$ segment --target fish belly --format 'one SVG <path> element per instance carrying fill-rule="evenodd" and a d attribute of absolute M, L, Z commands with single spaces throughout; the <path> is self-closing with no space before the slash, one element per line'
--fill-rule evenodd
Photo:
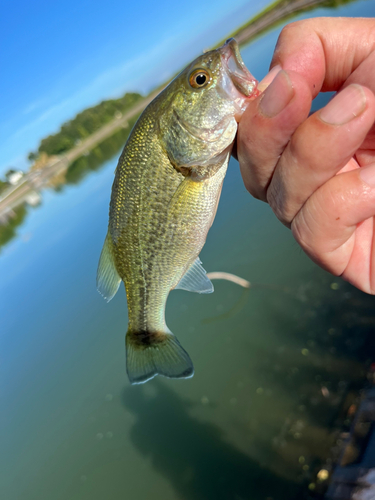
<path fill-rule="evenodd" d="M 130 169 L 128 163 L 133 164 L 125 156 L 117 171 L 111 204 L 110 231 L 113 240 L 116 268 L 125 285 L 127 295 L 129 314 L 129 329 L 133 331 L 160 331 L 166 328 L 164 316 L 165 304 L 170 290 L 176 286 L 186 270 L 198 255 L 205 242 L 208 230 L 214 218 L 223 180 L 226 172 L 227 162 L 212 177 L 199 181 L 184 176 L 173 168 L 169 161 L 160 153 L 147 162 L 138 161 L 138 165 Z"/>

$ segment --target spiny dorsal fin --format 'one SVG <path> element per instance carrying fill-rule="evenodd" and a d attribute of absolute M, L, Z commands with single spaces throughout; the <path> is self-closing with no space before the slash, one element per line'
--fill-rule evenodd
<path fill-rule="evenodd" d="M 99 262 L 97 273 L 97 288 L 98 290 L 108 302 L 114 297 L 120 285 L 121 279 L 115 267 L 112 250 L 112 240 L 108 232 L 104 243 Z"/>
<path fill-rule="evenodd" d="M 213 286 L 210 280 L 209 280 L 200 260 L 198 256 L 197 258 L 193 263 L 188 269 L 178 284 L 174 289 L 181 289 L 194 292 L 201 293 L 212 293 L 214 290 Z"/>

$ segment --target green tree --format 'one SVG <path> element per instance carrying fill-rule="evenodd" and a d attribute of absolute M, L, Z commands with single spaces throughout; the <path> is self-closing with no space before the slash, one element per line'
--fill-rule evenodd
<path fill-rule="evenodd" d="M 17 227 L 21 225 L 25 218 L 27 214 L 27 209 L 25 205 L 22 205 L 13 210 L 15 213 L 14 217 L 10 218 L 5 225 L 0 225 L 0 248 L 6 244 L 10 241 L 15 237 L 17 233 L 16 231 Z"/>
<path fill-rule="evenodd" d="M 43 152 L 50 156 L 60 154 L 71 149 L 81 140 L 87 137 L 111 121 L 120 113 L 120 116 L 132 107 L 142 96 L 137 93 L 126 93 L 122 98 L 103 101 L 94 107 L 88 108 L 76 115 L 76 117 L 62 125 L 60 131 L 45 138 L 41 142 L 38 149 L 39 154 Z M 29 160 L 31 155 L 36 155 L 36 153 L 29 153 Z"/>
<path fill-rule="evenodd" d="M 38 154 L 34 152 L 30 152 L 28 155 L 28 160 L 31 162 L 33 162 L 38 158 Z"/>

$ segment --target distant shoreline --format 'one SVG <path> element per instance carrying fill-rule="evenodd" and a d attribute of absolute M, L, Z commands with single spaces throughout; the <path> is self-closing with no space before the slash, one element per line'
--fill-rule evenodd
<path fill-rule="evenodd" d="M 326 3 L 322 0 L 294 0 L 289 1 L 287 0 L 282 2 L 277 9 L 271 10 L 252 22 L 251 24 L 243 28 L 234 36 L 240 45 L 249 41 L 257 35 L 262 33 L 266 30 L 271 28 L 288 17 L 293 15 L 298 12 L 312 8 L 320 4 Z"/>
<path fill-rule="evenodd" d="M 129 120 L 142 111 L 158 94 L 160 91 L 159 89 L 140 101 L 119 119 L 115 119 L 102 127 L 94 133 L 82 141 L 79 145 L 56 157 L 50 159 L 44 167 L 39 170 L 34 170 L 27 173 L 17 185 L 10 188 L 0 197 L 0 218 L 4 218 L 6 214 L 21 204 L 30 192 L 42 189 L 50 179 L 66 171 L 71 163 L 112 135 L 119 129 L 127 126 Z"/>
<path fill-rule="evenodd" d="M 318 6 L 327 7 L 331 7 L 339 5 L 342 3 L 347 3 L 353 0 L 277 0 L 270 4 L 244 24 L 229 34 L 226 38 L 231 37 L 235 38 L 239 44 L 245 44 L 257 36 L 274 27 L 282 22 L 298 13 L 313 9 Z M 215 46 L 219 47 L 226 40 L 224 39 Z"/>

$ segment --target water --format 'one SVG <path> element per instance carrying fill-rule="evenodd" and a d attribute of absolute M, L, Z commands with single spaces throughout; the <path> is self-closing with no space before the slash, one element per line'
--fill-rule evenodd
<path fill-rule="evenodd" d="M 374 326 L 374 299 L 318 269 L 302 252 L 287 229 L 276 221 L 268 206 L 251 198 L 244 189 L 236 162 L 232 159 L 217 216 L 200 257 L 208 271 L 228 271 L 250 280 L 255 286 L 247 291 L 227 282 L 215 282 L 215 294 L 204 296 L 177 290 L 170 295 L 166 314 L 169 328 L 176 333 L 195 363 L 195 377 L 187 381 L 171 381 L 160 377 L 143 386 L 131 387 L 126 379 L 124 364 L 124 338 L 127 322 L 126 302 L 123 287 L 108 305 L 95 290 L 96 266 L 106 231 L 109 197 L 117 156 L 83 178 L 79 185 L 66 185 L 60 192 L 46 191 L 41 206 L 29 212 L 16 237 L 3 247 L 0 257 L 1 331 L 1 415 L 2 425 L 1 482 L 4 499 L 41 500 L 194 499 L 282 499 L 306 498 L 314 492 L 316 474 L 336 443 L 335 427 L 345 418 L 340 412 L 349 390 L 362 386 L 369 355 L 369 338 Z M 280 27 L 243 49 L 244 61 L 257 77 L 265 74 Z M 334 11 L 318 10 L 308 15 L 375 15 L 375 5 L 363 1 Z"/>

